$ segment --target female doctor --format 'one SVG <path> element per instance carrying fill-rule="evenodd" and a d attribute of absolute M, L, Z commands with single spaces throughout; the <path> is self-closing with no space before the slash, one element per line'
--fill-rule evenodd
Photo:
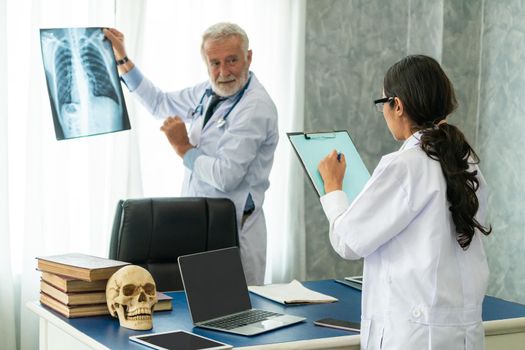
<path fill-rule="evenodd" d="M 345 194 L 341 189 L 346 165 L 344 155 L 340 156 L 334 151 L 321 161 L 319 168 L 327 194 L 320 199 L 330 224 L 330 240 L 333 247 L 344 259 L 364 258 L 361 334 L 361 349 L 440 349 L 484 349 L 484 337 L 481 310 L 489 272 L 480 234 L 488 235 L 492 230 L 483 226 L 486 206 L 485 182 L 478 167 L 479 159 L 459 129 L 447 122 L 446 117 L 453 112 L 457 105 L 453 86 L 437 62 L 428 56 L 414 55 L 406 57 L 392 66 L 384 77 L 383 98 L 373 101 L 381 111 L 394 138 L 404 142 L 399 151 L 383 156 L 365 187 L 353 202 L 349 203 Z"/>

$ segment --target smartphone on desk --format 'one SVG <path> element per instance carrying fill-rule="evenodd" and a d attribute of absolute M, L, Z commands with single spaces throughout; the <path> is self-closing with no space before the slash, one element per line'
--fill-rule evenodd
<path fill-rule="evenodd" d="M 360 323 L 341 320 L 330 318 L 325 318 L 314 321 L 315 325 L 333 328 L 357 332 L 360 332 Z"/>

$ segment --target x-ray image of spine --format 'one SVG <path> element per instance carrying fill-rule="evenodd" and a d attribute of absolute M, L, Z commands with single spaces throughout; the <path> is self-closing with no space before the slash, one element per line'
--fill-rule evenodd
<path fill-rule="evenodd" d="M 120 84 L 110 43 L 106 40 L 100 28 L 63 28 L 59 29 L 41 29 L 41 36 L 42 51 L 47 82 L 52 108 L 57 139 L 66 139 L 129 129 L 129 122 Z"/>

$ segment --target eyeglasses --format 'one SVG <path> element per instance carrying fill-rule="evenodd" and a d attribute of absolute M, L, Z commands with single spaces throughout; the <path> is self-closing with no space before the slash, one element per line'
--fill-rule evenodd
<path fill-rule="evenodd" d="M 377 110 L 377 111 L 381 113 L 383 110 L 383 106 L 384 104 L 393 100 L 394 100 L 394 97 L 386 97 L 378 99 L 377 99 L 373 101 Z"/>

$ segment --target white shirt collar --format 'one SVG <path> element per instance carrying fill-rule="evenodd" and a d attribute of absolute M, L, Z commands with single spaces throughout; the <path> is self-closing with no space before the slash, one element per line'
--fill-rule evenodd
<path fill-rule="evenodd" d="M 421 132 L 422 131 L 417 131 L 404 141 L 402 147 L 401 145 L 400 151 L 408 149 L 415 147 L 420 144 Z"/>

